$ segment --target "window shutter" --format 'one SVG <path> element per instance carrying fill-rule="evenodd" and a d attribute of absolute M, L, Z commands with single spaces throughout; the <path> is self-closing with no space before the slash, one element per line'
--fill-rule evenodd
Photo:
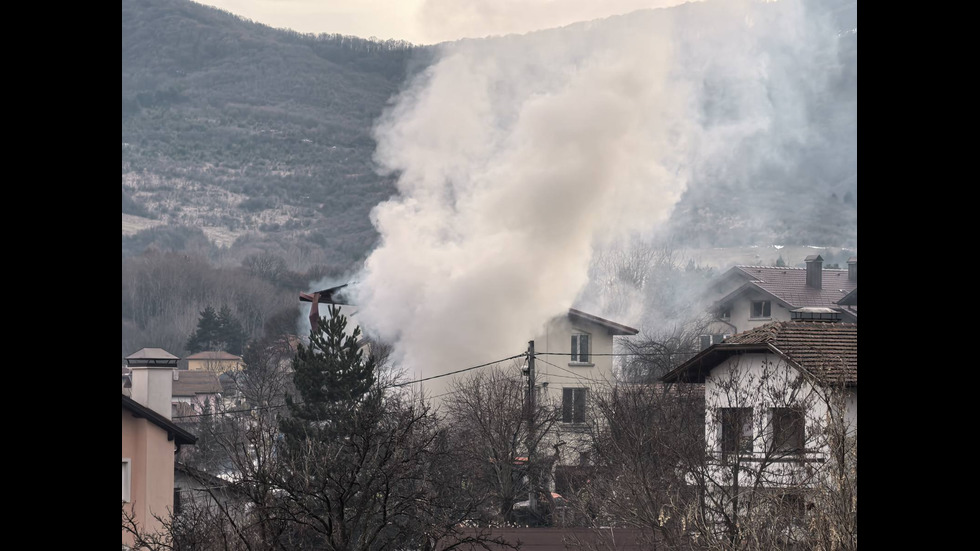
<path fill-rule="evenodd" d="M 579 423 L 585 423 L 586 401 L 587 389 L 581 388 L 583 389 L 575 389 L 576 398 L 575 401 L 574 422 Z"/>
<path fill-rule="evenodd" d="M 563 422 L 568 423 L 572 422 L 573 414 L 573 389 L 569 388 L 563 388 L 562 411 L 562 418 Z"/>

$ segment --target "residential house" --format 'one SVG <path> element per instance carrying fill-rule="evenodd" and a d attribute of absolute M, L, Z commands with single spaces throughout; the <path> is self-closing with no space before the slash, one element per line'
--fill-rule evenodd
<path fill-rule="evenodd" d="M 588 456 L 584 449 L 584 441 L 580 438 L 587 426 L 591 398 L 595 393 L 611 387 L 614 382 L 614 337 L 636 335 L 639 330 L 575 309 L 569 309 L 568 314 L 552 319 L 545 327 L 544 332 L 533 340 L 535 361 L 534 381 L 540 399 L 560 403 L 561 416 L 559 428 L 567 445 L 562 450 L 560 465 L 580 465 L 588 462 Z"/>
<path fill-rule="evenodd" d="M 130 371 L 131 389 L 122 388 L 122 499 L 124 509 L 130 514 L 141 532 L 159 532 L 163 527 L 158 517 L 166 518 L 173 509 L 174 483 L 174 459 L 181 446 L 195 444 L 197 437 L 173 423 L 171 416 L 171 403 L 173 375 L 179 358 L 159 348 L 145 348 L 125 358 Z M 123 545 L 132 545 L 133 537 L 123 530 Z"/>
<path fill-rule="evenodd" d="M 184 418 L 201 414 L 204 410 L 215 412 L 222 395 L 223 387 L 216 372 L 201 370 L 196 371 L 175 369 L 173 373 L 172 394 L 172 418 Z M 183 422 L 191 419 L 182 419 Z"/>
<path fill-rule="evenodd" d="M 776 321 L 789 321 L 793 310 L 801 308 L 828 308 L 839 314 L 841 321 L 856 323 L 857 256 L 849 258 L 847 269 L 824 269 L 821 255 L 811 255 L 805 258 L 806 268 L 767 266 L 734 266 L 717 278 L 708 291 L 707 298 L 711 303 L 709 310 L 712 320 L 701 339 L 701 349 L 723 341 L 725 337 Z"/>
<path fill-rule="evenodd" d="M 740 503 L 773 503 L 772 499 L 752 499 L 748 493 L 775 495 L 778 499 L 811 500 L 814 487 L 826 489 L 830 473 L 850 473 L 853 466 L 854 490 L 856 494 L 857 377 L 857 324 L 840 321 L 841 313 L 825 308 L 803 308 L 792 311 L 790 320 L 773 322 L 735 334 L 699 353 L 663 377 L 664 382 L 704 384 L 705 408 L 705 438 L 708 461 L 702 476 L 704 501 L 725 523 L 739 515 L 726 516 Z M 834 487 L 842 488 L 841 480 L 837 480 Z M 743 511 L 742 520 L 752 517 Z"/>
<path fill-rule="evenodd" d="M 224 373 L 230 371 L 237 371 L 241 369 L 243 365 L 243 361 L 242 357 L 223 351 L 203 351 L 191 355 L 186 358 L 187 362 L 187 369 L 190 371 L 208 371 L 218 374 Z"/>
<path fill-rule="evenodd" d="M 243 520 L 246 516 L 243 511 L 248 502 L 242 490 L 226 480 L 180 462 L 175 462 L 174 469 L 174 511 L 178 513 L 184 508 L 191 507 L 199 510 L 209 508 L 215 513 L 225 511 L 236 516 L 236 520 Z"/>

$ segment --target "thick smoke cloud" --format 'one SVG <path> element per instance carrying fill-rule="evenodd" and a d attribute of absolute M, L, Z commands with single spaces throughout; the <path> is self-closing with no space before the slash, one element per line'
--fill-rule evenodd
<path fill-rule="evenodd" d="M 395 345 L 395 356 L 411 378 L 428 377 L 518 354 L 548 320 L 572 307 L 587 282 L 594 252 L 614 248 L 636 236 L 652 236 L 669 217 L 694 176 L 719 173 L 805 143 L 809 137 L 806 104 L 810 88 L 821 86 L 822 64 L 831 63 L 837 32 L 793 0 L 775 3 L 707 2 L 637 13 L 520 36 L 443 44 L 439 59 L 413 81 L 378 122 L 376 160 L 384 171 L 397 175 L 398 196 L 376 207 L 372 215 L 382 241 L 366 262 L 357 287 L 358 321 L 366 330 Z M 439 395 L 449 378 L 428 382 L 425 393 Z M 753 143 L 753 159 L 739 159 L 745 143 Z"/>

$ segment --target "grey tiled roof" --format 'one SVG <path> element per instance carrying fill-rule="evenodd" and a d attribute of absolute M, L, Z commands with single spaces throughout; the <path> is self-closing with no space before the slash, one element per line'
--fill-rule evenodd
<path fill-rule="evenodd" d="M 173 381 L 172 388 L 172 396 L 193 396 L 197 394 L 201 394 L 222 393 L 222 387 L 217 376 L 213 373 L 208 371 L 177 370 L 178 379 Z"/>

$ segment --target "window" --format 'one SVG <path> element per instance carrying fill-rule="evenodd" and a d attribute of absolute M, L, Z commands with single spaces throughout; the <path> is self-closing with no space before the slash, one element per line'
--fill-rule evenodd
<path fill-rule="evenodd" d="M 731 336 L 727 334 L 711 334 L 707 335 L 700 335 L 700 350 L 704 350 L 714 344 L 717 344 L 723 342 L 725 338 Z"/>
<path fill-rule="evenodd" d="M 771 448 L 773 452 L 792 453 L 801 453 L 804 449 L 804 414 L 799 408 L 774 408 L 770 411 L 771 419 Z"/>
<path fill-rule="evenodd" d="M 771 317 L 771 301 L 766 300 L 762 301 L 753 301 L 751 308 L 751 318 L 767 318 Z"/>
<path fill-rule="evenodd" d="M 131 498 L 131 460 L 124 458 L 122 461 L 122 502 L 130 502 Z"/>
<path fill-rule="evenodd" d="M 731 318 L 731 311 L 730 307 L 719 311 L 719 317 L 726 320 Z"/>
<path fill-rule="evenodd" d="M 585 423 L 587 393 L 587 388 L 564 388 L 562 399 L 562 423 Z"/>
<path fill-rule="evenodd" d="M 744 454 L 752 452 L 753 429 L 752 424 L 752 408 L 721 408 L 721 442 L 723 459 L 732 454 Z"/>
<path fill-rule="evenodd" d="M 573 334 L 571 337 L 571 361 L 575 362 L 590 363 L 590 335 L 586 334 Z"/>

